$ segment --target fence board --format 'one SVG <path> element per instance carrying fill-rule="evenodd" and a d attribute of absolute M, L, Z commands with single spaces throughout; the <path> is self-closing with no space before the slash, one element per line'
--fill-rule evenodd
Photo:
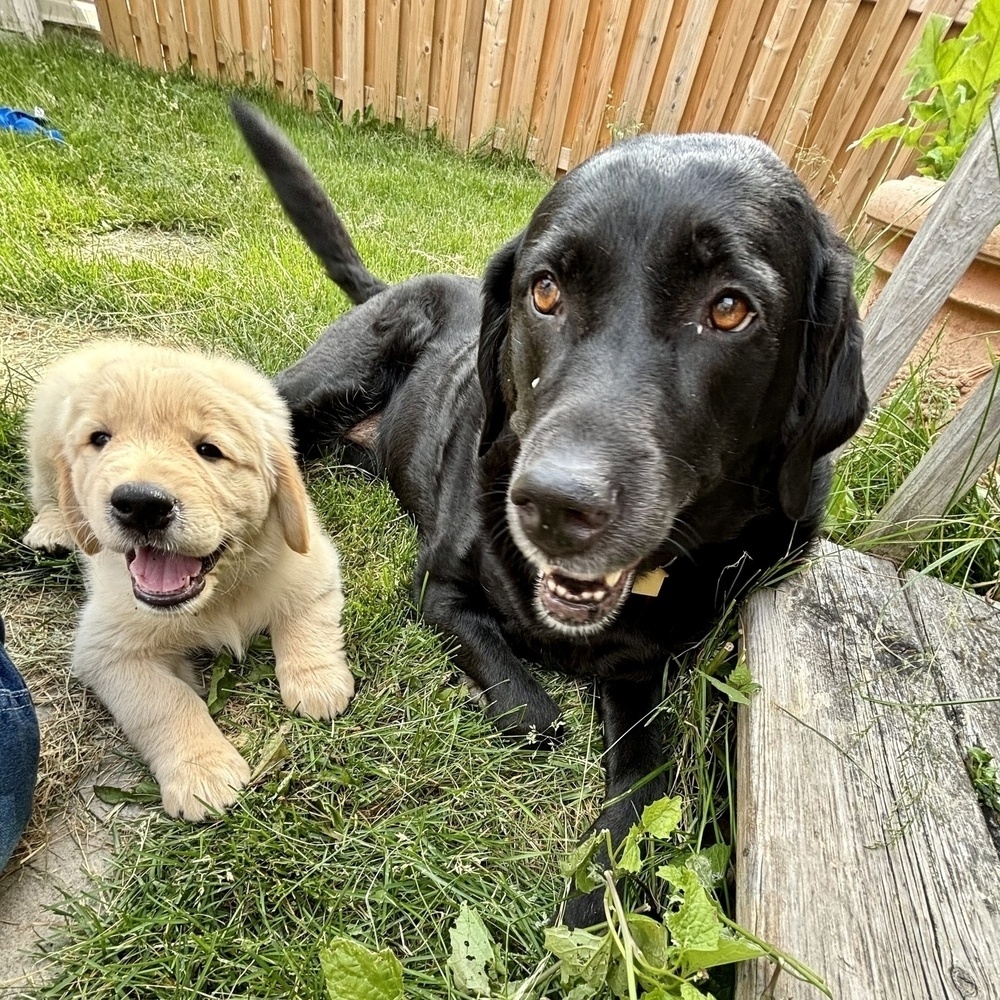
<path fill-rule="evenodd" d="M 215 42 L 214 53 L 219 75 L 233 82 L 240 83 L 245 82 L 245 67 L 239 7 L 228 0 L 209 0 Z M 294 0 L 284 0 L 290 4 Z"/>
<path fill-rule="evenodd" d="M 342 25 L 342 62 L 344 75 L 343 102 L 343 115 L 348 119 L 356 113 L 363 112 L 365 104 L 364 84 L 365 30 L 365 0 L 343 0 Z"/>
<path fill-rule="evenodd" d="M 271 6 L 274 23 L 274 69 L 275 81 L 285 93 L 294 98 L 301 96 L 304 92 L 303 88 L 302 9 L 299 0 L 272 0 Z"/>
<path fill-rule="evenodd" d="M 644 129 L 663 132 L 720 128 L 754 132 L 771 142 L 842 223 L 864 200 L 883 168 L 895 177 L 908 166 L 910 155 L 845 148 L 873 120 L 894 117 L 904 84 L 898 70 L 912 46 L 919 23 L 933 9 L 964 12 L 969 0 L 526 0 L 131 0 L 99 0 L 106 45 L 151 67 L 178 66 L 188 57 L 194 69 L 238 81 L 269 81 L 307 102 L 321 83 L 332 88 L 348 118 L 371 101 L 380 119 L 404 118 L 412 126 L 434 125 L 461 149 L 488 136 L 517 145 L 552 172 L 574 165 L 619 134 Z"/>
<path fill-rule="evenodd" d="M 505 121 L 505 145 L 509 148 L 524 149 L 530 132 L 533 102 L 545 36 L 545 25 L 549 9 L 549 0 L 523 0 L 523 8 L 512 45 L 514 60 L 512 64 L 512 77 Z"/>
<path fill-rule="evenodd" d="M 740 95 L 739 107 L 732 123 L 732 131 L 747 134 L 760 133 L 768 110 L 771 106 L 811 6 L 809 0 L 781 0 L 773 16 L 762 46 L 761 57 L 756 60 L 745 90 L 733 92 Z"/>
<path fill-rule="evenodd" d="M 159 38 L 159 28 L 156 18 L 153 0 L 131 0 L 131 27 L 136 39 L 137 58 L 141 65 L 158 70 L 163 70 L 162 51 Z"/>
<path fill-rule="evenodd" d="M 815 129 L 808 132 L 806 144 L 819 147 L 830 162 L 840 153 L 845 143 L 859 137 L 852 134 L 852 127 L 858 107 L 862 105 L 874 86 L 877 74 L 894 39 L 898 26 L 906 15 L 908 0 L 879 0 L 867 21 L 864 32 L 843 76 L 839 80 L 827 113 Z M 818 195 L 829 178 L 828 168 L 820 171 L 806 182 L 813 194 Z"/>
<path fill-rule="evenodd" d="M 405 116 L 407 123 L 419 129 L 427 126 L 427 110 L 433 40 L 434 14 L 434 0 L 407 0 L 409 11 L 409 19 L 407 35 L 408 41 L 405 58 L 405 82 L 403 93 L 406 101 Z"/>
<path fill-rule="evenodd" d="M 399 50 L 400 12 L 399 0 L 381 0 L 376 9 L 375 32 L 374 87 L 374 111 L 377 117 L 386 121 L 394 121 L 396 116 L 396 72 Z"/>
<path fill-rule="evenodd" d="M 705 47 L 719 0 L 690 0 L 687 13 L 667 74 L 667 86 L 652 124 L 652 131 L 670 133 L 677 132 L 693 86 L 699 59 Z"/>
<path fill-rule="evenodd" d="M 1000 452 L 1000 401 L 997 397 L 997 378 L 1000 372 L 998 367 L 994 375 L 981 383 L 943 431 L 940 437 L 904 481 L 879 514 L 877 522 L 867 529 L 859 539 L 863 544 L 883 540 L 882 550 L 895 559 L 903 559 L 915 545 L 954 504 L 971 489 L 986 470 L 996 463 Z"/>
<path fill-rule="evenodd" d="M 996 134 L 1000 129 L 1000 95 L 994 101 L 990 113 L 961 159 L 901 260 L 890 281 L 875 302 L 866 319 L 864 379 L 871 399 L 878 399 L 952 289 L 1000 220 L 1000 188 Z"/>
<path fill-rule="evenodd" d="M 614 110 L 613 123 L 618 131 L 630 134 L 642 125 L 644 111 L 671 19 L 673 0 L 653 0 L 642 7 L 634 6 L 630 16 L 636 11 L 641 11 L 634 34 L 634 43 L 627 60 L 622 59 L 618 76 L 623 77 L 622 82 L 612 84 Z"/>
<path fill-rule="evenodd" d="M 574 143 L 571 147 L 570 164 L 575 166 L 598 148 L 607 112 L 607 97 L 611 84 L 629 8 L 629 0 L 608 0 L 607 4 L 603 4 L 586 63 L 583 68 L 585 81 L 581 88 L 582 104 Z"/>
<path fill-rule="evenodd" d="M 181 0 L 157 0 L 156 6 L 165 66 L 169 70 L 178 69 L 187 64 L 189 57 L 188 43 Z"/>
<path fill-rule="evenodd" d="M 475 102 L 476 84 L 478 72 L 478 55 L 484 27 L 486 0 L 468 0 L 465 23 L 465 31 L 463 40 L 459 70 L 458 92 L 453 139 L 459 149 L 464 151 L 469 148 Z"/>
<path fill-rule="evenodd" d="M 484 10 L 483 30 L 480 38 L 479 64 L 470 131 L 471 142 L 475 144 L 483 140 L 496 126 L 512 5 L 512 0 L 487 0 Z"/>

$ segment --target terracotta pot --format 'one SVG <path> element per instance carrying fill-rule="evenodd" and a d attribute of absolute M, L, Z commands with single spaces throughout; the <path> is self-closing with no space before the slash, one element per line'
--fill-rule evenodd
<path fill-rule="evenodd" d="M 938 377 L 954 383 L 964 394 L 991 370 L 993 358 L 1000 357 L 1000 229 L 999 225 L 991 234 L 977 256 L 920 339 L 909 360 L 914 364 L 932 352 L 931 371 Z M 869 227 L 864 254 L 874 266 L 873 278 L 861 307 L 863 316 L 889 279 L 944 183 L 921 175 L 885 182 L 874 191 L 865 209 Z"/>

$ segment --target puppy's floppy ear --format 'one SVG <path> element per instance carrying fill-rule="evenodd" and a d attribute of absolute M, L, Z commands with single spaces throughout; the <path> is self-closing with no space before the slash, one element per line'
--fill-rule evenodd
<path fill-rule="evenodd" d="M 785 458 L 779 474 L 779 497 L 783 511 L 791 520 L 801 520 L 808 514 L 814 462 L 848 440 L 863 422 L 868 404 L 862 373 L 862 329 L 853 292 L 853 257 L 847 245 L 834 233 L 825 217 L 819 217 L 814 231 L 803 327 L 803 339 L 795 390 L 783 427 Z"/>
<path fill-rule="evenodd" d="M 77 546 L 87 555 L 94 555 L 100 551 L 101 545 L 84 514 L 72 484 L 70 465 L 60 449 L 53 457 L 57 476 L 58 490 L 58 507 L 69 530 Z"/>
<path fill-rule="evenodd" d="M 292 550 L 302 555 L 309 551 L 310 529 L 308 509 L 308 498 L 303 478 L 289 444 L 285 440 L 276 443 L 272 459 L 276 480 L 274 503 L 285 541 Z"/>
<path fill-rule="evenodd" d="M 483 281 L 483 301 L 478 353 L 478 374 L 484 401 L 484 420 L 479 449 L 479 456 L 484 456 L 501 432 L 507 415 L 507 406 L 503 391 L 503 353 L 508 332 L 511 308 L 511 287 L 517 256 L 523 237 L 523 233 L 511 239 L 496 253 L 487 266 Z"/>

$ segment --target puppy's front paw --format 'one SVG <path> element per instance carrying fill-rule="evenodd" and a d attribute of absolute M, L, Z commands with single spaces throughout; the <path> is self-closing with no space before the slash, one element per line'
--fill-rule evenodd
<path fill-rule="evenodd" d="M 286 707 L 304 717 L 316 719 L 330 719 L 340 714 L 345 710 L 354 694 L 355 686 L 353 677 L 342 658 L 338 657 L 331 662 L 311 664 L 283 664 L 278 671 L 279 686 L 283 701 Z"/>
<path fill-rule="evenodd" d="M 248 783 L 251 774 L 249 766 L 229 743 L 220 738 L 219 743 L 207 749 L 183 755 L 183 760 L 159 781 L 164 811 L 170 816 L 198 822 L 224 810 L 236 801 L 239 791 Z"/>
<path fill-rule="evenodd" d="M 22 539 L 23 543 L 33 549 L 50 552 L 70 551 L 74 548 L 75 542 L 61 514 L 56 510 L 47 510 L 39 513 L 34 520 Z"/>
<path fill-rule="evenodd" d="M 547 697 L 535 699 L 529 703 L 513 707 L 500 705 L 498 701 L 490 701 L 487 695 L 487 713 L 503 735 L 522 744 L 528 749 L 552 749 L 560 744 L 564 736 L 565 728 L 557 705 Z"/>

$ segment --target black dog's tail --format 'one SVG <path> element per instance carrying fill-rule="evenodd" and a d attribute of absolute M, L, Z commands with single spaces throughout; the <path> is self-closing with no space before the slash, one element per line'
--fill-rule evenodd
<path fill-rule="evenodd" d="M 282 132 L 257 109 L 235 97 L 230 104 L 231 112 L 250 150 L 270 182 L 285 212 L 301 234 L 312 251 L 321 261 L 330 277 L 357 306 L 389 287 L 369 271 L 362 261 L 347 231 L 329 199 L 299 153 Z"/>

